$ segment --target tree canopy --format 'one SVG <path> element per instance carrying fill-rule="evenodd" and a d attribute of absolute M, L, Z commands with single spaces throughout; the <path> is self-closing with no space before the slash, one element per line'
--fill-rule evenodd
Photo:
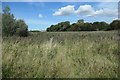
<path fill-rule="evenodd" d="M 15 35 L 24 36 L 24 37 L 28 35 L 28 27 L 24 21 L 25 20 L 16 20 L 13 13 L 12 15 L 10 12 L 10 8 L 11 7 L 7 6 L 3 9 L 2 20 L 2 25 L 3 23 L 2 28 L 2 32 L 3 36 L 11 36 Z"/>
<path fill-rule="evenodd" d="M 112 30 L 116 30 L 120 28 L 120 20 L 115 20 L 109 24 L 105 22 L 94 22 L 92 23 L 86 22 L 85 23 L 83 19 L 78 20 L 76 23 L 70 24 L 70 22 L 68 21 L 63 22 L 53 25 L 52 25 L 46 29 L 48 30 L 46 31 L 50 31 L 48 32 L 53 31 L 103 31 Z"/>

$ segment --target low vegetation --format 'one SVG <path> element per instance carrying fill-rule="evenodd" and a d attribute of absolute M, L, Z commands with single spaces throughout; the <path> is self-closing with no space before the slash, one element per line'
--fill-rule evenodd
<path fill-rule="evenodd" d="M 3 65 L 3 69 L 2 67 L 3 73 L 3 78 L 10 78 L 8 77 L 15 78 L 117 78 L 118 76 L 118 48 L 118 41 L 119 37 L 117 31 L 109 31 L 107 32 L 102 31 L 98 32 L 59 32 L 39 32 L 34 34 L 34 33 L 27 37 L 18 37 L 14 36 L 10 37 L 3 37 Z"/>

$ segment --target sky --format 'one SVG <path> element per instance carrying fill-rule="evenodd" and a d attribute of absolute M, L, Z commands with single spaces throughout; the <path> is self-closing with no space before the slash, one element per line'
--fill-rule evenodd
<path fill-rule="evenodd" d="M 28 26 L 29 30 L 47 30 L 45 29 L 51 26 L 49 25 L 60 23 L 58 22 L 69 21 L 72 23 L 70 24 L 77 22 L 77 20 L 82 19 L 84 19 L 85 22 L 91 22 L 100 21 L 104 21 L 109 23 L 113 21 L 113 20 L 118 18 L 118 3 L 116 2 L 2 2 L 2 8 L 3 10 L 5 6 L 9 6 L 11 10 L 11 13 L 13 13 L 16 19 L 23 19 L 26 23 Z"/>

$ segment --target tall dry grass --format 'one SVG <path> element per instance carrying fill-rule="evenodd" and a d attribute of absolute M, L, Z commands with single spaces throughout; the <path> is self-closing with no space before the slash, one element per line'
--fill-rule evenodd
<path fill-rule="evenodd" d="M 63 32 L 59 33 L 38 33 L 34 34 L 34 33 L 30 36 L 25 38 L 13 36 L 14 37 L 4 37 L 3 40 L 3 61 L 2 59 L 3 65 L 3 77 L 22 78 L 117 78 L 118 76 L 118 36 L 117 32 L 79 32 L 71 33 L 73 32 L 64 33 L 66 32 Z"/>

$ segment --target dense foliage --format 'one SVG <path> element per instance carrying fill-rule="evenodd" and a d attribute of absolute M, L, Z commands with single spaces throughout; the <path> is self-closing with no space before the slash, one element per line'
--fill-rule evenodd
<path fill-rule="evenodd" d="M 24 36 L 24 37 L 28 35 L 28 27 L 23 20 L 19 20 L 17 21 L 16 22 L 16 26 L 17 30 L 16 28 L 16 34 L 18 34 L 20 36 Z"/>
<path fill-rule="evenodd" d="M 110 25 L 110 29 L 113 30 L 120 29 L 120 20 L 114 20 Z"/>
<path fill-rule="evenodd" d="M 120 20 L 115 20 L 109 24 L 105 22 L 96 22 L 90 23 L 86 22 L 85 23 L 83 19 L 79 20 L 78 19 L 77 23 L 70 24 L 70 22 L 68 21 L 63 22 L 53 25 L 51 25 L 48 29 L 47 27 L 47 31 L 103 31 L 112 30 L 116 30 L 120 28 Z"/>
<path fill-rule="evenodd" d="M 25 36 L 24 37 L 28 35 L 28 27 L 24 21 L 25 20 L 16 20 L 13 14 L 10 13 L 10 9 L 9 6 L 6 6 L 3 11 L 2 18 L 2 22 L 3 26 L 2 24 L 2 30 L 3 36 L 11 36 L 19 34 L 17 35 L 21 36 Z"/>

